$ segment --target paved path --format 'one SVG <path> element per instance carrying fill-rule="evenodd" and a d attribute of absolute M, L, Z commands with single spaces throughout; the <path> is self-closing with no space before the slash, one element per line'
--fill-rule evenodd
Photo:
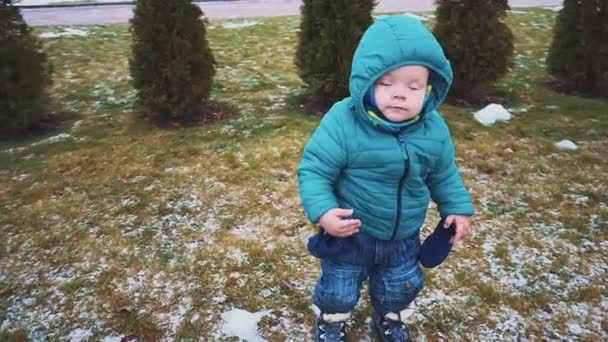
<path fill-rule="evenodd" d="M 78 25 L 111 24 L 126 24 L 132 16 L 133 5 L 105 5 L 103 6 L 69 7 L 53 8 L 25 8 L 21 10 L 24 17 L 28 24 L 35 26 Z M 209 19 L 229 18 L 264 17 L 295 15 L 299 15 L 300 0 L 241 0 L 233 1 L 201 2 L 197 3 L 203 10 Z M 380 0 L 374 11 L 379 12 L 429 11 L 434 9 L 434 0 L 419 0 L 415 1 L 405 0 Z M 562 5 L 562 0 L 510 0 L 511 7 L 545 7 L 558 6 Z"/>

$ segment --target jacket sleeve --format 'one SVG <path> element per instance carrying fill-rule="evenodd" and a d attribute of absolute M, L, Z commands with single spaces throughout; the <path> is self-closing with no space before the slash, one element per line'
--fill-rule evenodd
<path fill-rule="evenodd" d="M 469 193 L 465 187 L 455 160 L 455 148 L 451 138 L 449 136 L 444 142 L 441 155 L 433 171 L 429 173 L 427 184 L 433 200 L 438 206 L 441 217 L 455 214 L 472 216 L 475 212 L 471 197 Z"/>
<path fill-rule="evenodd" d="M 331 209 L 339 207 L 339 203 L 335 195 L 334 190 L 337 178 L 346 164 L 346 154 L 343 127 L 339 122 L 337 113 L 330 110 L 321 121 L 320 126 L 316 129 L 304 150 L 301 162 L 298 171 L 298 177 L 300 197 L 306 214 L 309 220 L 314 224 L 318 223 L 321 216 Z"/>

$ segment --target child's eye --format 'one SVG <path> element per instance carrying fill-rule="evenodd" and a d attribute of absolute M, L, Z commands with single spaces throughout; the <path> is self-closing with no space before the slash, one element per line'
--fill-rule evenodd
<path fill-rule="evenodd" d="M 410 85 L 409 89 L 415 91 L 417 91 L 421 89 L 422 88 L 411 86 Z"/>
<path fill-rule="evenodd" d="M 391 86 L 391 83 L 389 82 L 383 81 L 385 82 L 380 82 L 379 84 L 383 86 Z"/>

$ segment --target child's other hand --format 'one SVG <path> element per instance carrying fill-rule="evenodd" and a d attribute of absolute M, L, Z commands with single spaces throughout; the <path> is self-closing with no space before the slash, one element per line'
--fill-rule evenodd
<path fill-rule="evenodd" d="M 468 216 L 460 215 L 450 215 L 445 219 L 444 227 L 446 228 L 450 227 L 453 222 L 456 227 L 456 232 L 454 236 L 450 239 L 450 243 L 455 244 L 455 243 L 463 240 L 466 236 L 470 234 L 471 227 L 470 220 Z"/>
<path fill-rule="evenodd" d="M 336 237 L 348 237 L 358 232 L 361 224 L 361 221 L 357 219 L 345 219 L 346 217 L 350 217 L 353 213 L 353 209 L 344 209 L 336 208 L 328 211 L 320 218 L 319 223 L 325 230 L 329 234 Z"/>

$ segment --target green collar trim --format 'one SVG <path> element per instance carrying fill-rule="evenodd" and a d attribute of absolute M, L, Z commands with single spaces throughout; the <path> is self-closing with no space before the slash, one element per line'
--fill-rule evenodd
<path fill-rule="evenodd" d="M 392 122 L 386 119 L 378 113 L 372 108 L 366 106 L 367 113 L 371 117 L 373 121 L 375 121 L 388 128 L 392 131 L 398 132 L 403 128 L 411 125 L 419 121 L 420 121 L 420 115 L 408 120 L 401 122 Z"/>

